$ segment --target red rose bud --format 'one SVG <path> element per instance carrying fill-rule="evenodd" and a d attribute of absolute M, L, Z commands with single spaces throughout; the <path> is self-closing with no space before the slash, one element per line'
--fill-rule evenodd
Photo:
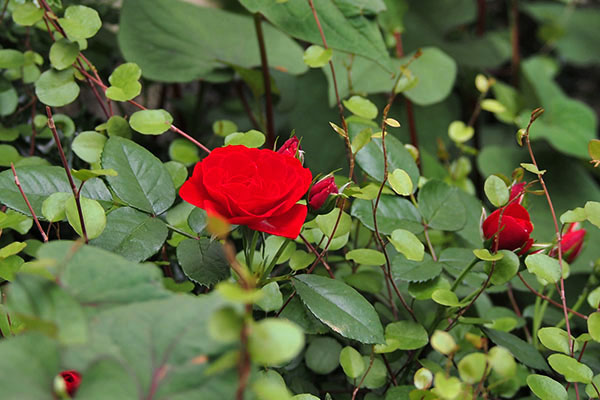
<path fill-rule="evenodd" d="M 521 204 L 524 198 L 526 182 L 522 182 L 520 183 L 514 184 L 511 188 L 509 201 L 514 202 L 518 204 Z M 516 197 L 517 200 L 513 201 Z"/>
<path fill-rule="evenodd" d="M 568 263 L 572 263 L 578 256 L 582 249 L 584 240 L 586 233 L 586 229 L 579 229 L 579 223 L 571 223 L 566 233 L 562 237 L 562 247 L 563 257 Z M 551 257 L 555 257 L 558 255 L 558 251 L 557 247 L 554 247 L 549 254 Z"/>
<path fill-rule="evenodd" d="M 498 240 L 498 249 L 515 250 L 523 246 L 528 244 L 529 236 L 533 229 L 529 214 L 525 208 L 516 203 L 512 203 L 507 206 L 499 209 L 495 211 L 483 222 L 482 227 L 485 238 L 490 239 L 496 235 L 496 240 Z M 500 226 L 499 223 L 500 216 L 502 220 Z"/>
<path fill-rule="evenodd" d="M 300 141 L 299 140 L 296 136 L 293 136 L 287 140 L 277 151 L 277 153 L 288 155 L 294 157 L 296 157 L 301 151 L 301 149 L 299 145 Z"/>
<path fill-rule="evenodd" d="M 63 378 L 65 385 L 67 394 L 72 397 L 77 390 L 81 382 L 81 375 L 77 371 L 73 370 L 62 371 L 59 375 Z"/>
<path fill-rule="evenodd" d="M 321 208 L 327 199 L 330 194 L 338 193 L 338 189 L 335 183 L 334 177 L 330 176 L 323 179 L 313 185 L 309 193 L 309 205 L 315 210 Z"/>

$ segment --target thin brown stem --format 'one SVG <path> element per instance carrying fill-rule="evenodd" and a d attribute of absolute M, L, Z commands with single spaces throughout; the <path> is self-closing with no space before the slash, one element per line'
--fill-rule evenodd
<path fill-rule="evenodd" d="M 483 36 L 484 32 L 485 32 L 486 18 L 486 0 L 477 0 L 477 28 L 476 32 L 478 36 Z"/>
<path fill-rule="evenodd" d="M 34 121 L 35 119 L 36 110 L 37 96 L 36 96 L 32 94 L 31 107 L 31 123 L 32 133 L 30 145 L 29 154 L 31 156 L 33 156 L 35 151 L 35 147 L 37 132 Z"/>
<path fill-rule="evenodd" d="M 538 173 L 538 179 L 544 192 L 553 220 L 557 242 L 558 255 L 557 255 L 561 273 L 560 280 L 560 287 L 559 294 L 561 299 L 565 322 L 567 332 L 569 336 L 569 346 L 571 350 L 571 356 L 573 356 L 573 348 L 574 344 L 572 340 L 570 323 L 567 310 L 564 280 L 563 275 L 563 265 L 562 234 L 558 222 L 553 204 L 548 190 L 542 175 L 542 173 Z M 533 123 L 545 110 L 538 108 L 533 111 L 524 136 L 531 160 L 538 172 L 539 168 L 532 149 L 529 134 L 530 128 Z"/>
<path fill-rule="evenodd" d="M 15 183 L 19 190 L 30 212 L 38 230 L 42 237 L 44 242 L 48 242 L 48 238 L 46 234 L 42 228 L 40 223 L 27 197 L 23 189 L 22 188 L 19 180 L 13 163 L 11 163 L 11 167 L 14 177 Z"/>
<path fill-rule="evenodd" d="M 373 365 L 374 359 L 374 352 L 372 352 L 371 355 L 369 364 L 364 374 L 358 384 L 355 388 L 352 393 L 352 400 L 355 400 L 359 390 L 362 385 L 363 384 L 366 377 L 370 371 Z"/>
<path fill-rule="evenodd" d="M 519 318 L 523 316 L 517 302 L 516 301 L 513 290 L 512 286 L 509 282 L 507 285 L 507 292 L 510 302 L 515 313 Z M 527 341 L 531 342 L 531 334 L 527 325 L 528 324 L 524 324 L 523 329 L 524 327 L 524 331 Z"/>
<path fill-rule="evenodd" d="M 428 229 L 428 225 L 424 223 L 423 226 L 424 230 L 424 234 L 429 251 L 433 261 L 437 261 L 437 256 L 429 236 Z"/>
<path fill-rule="evenodd" d="M 262 15 L 259 13 L 254 13 L 254 21 L 259 47 L 261 62 L 261 66 L 263 77 L 265 94 L 266 110 L 266 142 L 268 147 L 272 148 L 275 142 L 275 133 L 273 111 L 273 107 L 271 87 L 271 80 L 269 70 L 267 55 L 263 31 L 262 28 Z"/>
<path fill-rule="evenodd" d="M 317 249 L 301 234 L 299 234 L 299 236 L 303 242 L 304 242 L 307 247 L 315 256 L 319 257 L 320 255 Z M 332 279 L 336 279 L 332 271 L 332 269 L 326 261 L 321 257 L 320 260 L 323 265 Z"/>
<path fill-rule="evenodd" d="M 335 69 L 331 60 L 329 62 L 337 105 L 343 129 L 345 133 L 344 139 L 346 147 L 346 151 L 349 164 L 349 179 L 353 181 L 353 174 L 355 166 L 355 160 L 350 141 L 348 128 L 346 120 L 345 121 L 344 110 L 339 93 L 337 80 L 336 78 Z M 313 0 L 308 0 L 313 16 L 317 26 L 325 49 L 329 48 L 314 4 Z"/>
<path fill-rule="evenodd" d="M 388 361 L 387 358 L 384 353 L 381 354 L 382 358 L 382 359 L 391 378 L 391 381 L 394 386 L 396 386 L 398 385 L 394 374 Z"/>
<path fill-rule="evenodd" d="M 555 306 L 559 308 L 563 308 L 562 304 L 542 294 L 537 291 L 527 283 L 519 271 L 517 275 L 526 287 L 535 295 Z M 569 308 L 567 308 L 568 311 L 573 314 L 585 320 L 589 319 L 588 318 L 587 316 Z"/>
<path fill-rule="evenodd" d="M 83 213 L 80 201 L 80 192 L 75 184 L 65 155 L 56 128 L 53 118 L 52 112 L 50 107 L 46 105 L 46 110 L 48 118 L 48 125 L 52 133 L 59 152 L 59 154 L 74 196 L 78 213 L 81 227 L 82 235 L 86 244 L 89 242 L 84 221 Z"/>

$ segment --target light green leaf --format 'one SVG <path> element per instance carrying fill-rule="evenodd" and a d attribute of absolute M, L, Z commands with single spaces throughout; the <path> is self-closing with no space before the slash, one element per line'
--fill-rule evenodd
<path fill-rule="evenodd" d="M 333 238 L 337 238 L 344 235 L 348 233 L 352 227 L 352 221 L 350 215 L 341 210 L 335 207 L 331 212 L 317 216 L 316 221 L 318 227 L 324 235 L 329 237 L 333 231 L 335 227 L 336 229 L 333 237 Z M 339 222 L 336 227 L 336 223 L 340 214 L 340 211 L 342 215 Z"/>
<path fill-rule="evenodd" d="M 530 172 L 537 175 L 543 175 L 546 171 L 547 170 L 542 170 L 540 171 L 534 164 L 528 163 L 520 163 L 521 167 L 522 167 L 529 172 Z"/>
<path fill-rule="evenodd" d="M 243 145 L 250 148 L 257 148 L 261 146 L 265 143 L 265 136 L 262 132 L 255 130 L 250 130 L 244 133 L 240 132 L 235 132 L 230 134 L 225 137 L 225 145 Z"/>
<path fill-rule="evenodd" d="M 44 12 L 42 8 L 37 6 L 33 3 L 28 2 L 23 4 L 18 4 L 14 9 L 12 15 L 14 22 L 20 25 L 25 26 L 31 26 L 42 19 Z"/>
<path fill-rule="evenodd" d="M 38 98 L 42 103 L 52 107 L 61 107 L 71 103 L 78 97 L 80 89 L 76 82 L 74 81 L 73 68 L 68 68 L 61 71 L 51 69 L 44 72 L 35 83 L 35 91 Z"/>
<path fill-rule="evenodd" d="M 490 253 L 489 250 L 485 249 L 475 249 L 474 251 L 473 249 L 473 254 L 478 258 L 485 261 L 497 261 L 503 259 L 504 255 L 504 253 L 500 252 L 493 254 Z"/>
<path fill-rule="evenodd" d="M 600 342 L 600 312 L 595 312 L 591 314 L 590 314 L 587 321 L 588 331 L 593 340 L 597 342 Z"/>
<path fill-rule="evenodd" d="M 587 213 L 586 213 L 584 208 L 580 207 L 578 207 L 572 210 L 568 210 L 561 215 L 560 218 L 561 223 L 565 224 L 570 223 L 577 222 L 581 222 L 587 219 Z"/>
<path fill-rule="evenodd" d="M 213 123 L 212 128 L 214 134 L 218 136 L 225 137 L 228 135 L 238 131 L 238 127 L 236 123 L 232 121 L 226 120 L 218 120 Z"/>
<path fill-rule="evenodd" d="M 289 261 L 289 265 L 292 270 L 297 271 L 306 268 L 313 263 L 316 257 L 313 253 L 308 253 L 302 250 L 296 250 L 291 256 Z"/>
<path fill-rule="evenodd" d="M 198 151 L 198 147 L 189 141 L 185 139 L 174 139 L 169 146 L 169 157 L 173 160 L 185 165 L 186 166 L 190 166 L 201 160 Z"/>
<path fill-rule="evenodd" d="M 121 101 L 127 101 L 132 99 L 139 95 L 141 91 L 141 85 L 139 81 L 142 72 L 138 65 L 134 63 L 125 63 L 118 66 L 109 77 L 109 81 L 111 85 L 106 91 L 106 96 L 112 100 Z"/>
<path fill-rule="evenodd" d="M 568 398 L 567 392 L 561 384 L 553 379 L 547 376 L 535 374 L 532 374 L 527 377 L 527 383 L 532 392 L 542 400 L 567 400 Z"/>
<path fill-rule="evenodd" d="M 259 364 L 270 366 L 282 365 L 294 358 L 302 349 L 304 345 L 304 334 L 301 328 L 289 320 L 272 318 L 267 318 L 258 322 L 251 327 L 250 333 L 248 339 L 248 350 L 253 361 Z"/>
<path fill-rule="evenodd" d="M 569 337 L 567 332 L 559 328 L 553 327 L 543 327 L 538 332 L 538 337 L 543 345 L 549 349 L 553 351 L 561 352 L 567 355 L 571 353 L 569 343 Z M 574 352 L 578 351 L 579 345 L 573 338 L 572 341 L 574 344 Z"/>
<path fill-rule="evenodd" d="M 415 322 L 407 320 L 389 323 L 385 329 L 385 338 L 394 340 L 397 349 L 406 350 L 415 350 L 426 346 L 429 340 L 427 332 L 423 326 Z"/>
<path fill-rule="evenodd" d="M 458 307 L 462 304 L 455 293 L 448 289 L 438 289 L 432 293 L 432 300 L 439 304 L 450 307 Z"/>
<path fill-rule="evenodd" d="M 93 239 L 99 236 L 104 230 L 106 226 L 106 215 L 103 208 L 98 201 L 90 199 L 84 197 L 80 197 L 80 204 L 87 236 L 88 239 Z M 65 211 L 68 222 L 79 235 L 83 237 L 83 233 L 79 214 L 76 202 L 74 197 L 70 197 L 65 204 Z"/>
<path fill-rule="evenodd" d="M 340 351 L 339 361 L 345 374 L 349 377 L 355 379 L 362 375 L 366 369 L 367 365 L 365 364 L 363 359 L 359 352 L 352 347 L 346 346 Z"/>
<path fill-rule="evenodd" d="M 48 221 L 55 222 L 63 220 L 66 218 L 65 209 L 67 201 L 73 197 L 72 193 L 54 193 L 44 200 L 42 204 L 42 214 Z"/>
<path fill-rule="evenodd" d="M 490 279 L 491 283 L 495 285 L 502 285 L 509 281 L 517 274 L 520 264 L 519 258 L 514 252 L 506 250 L 500 250 L 496 255 L 500 254 L 503 255 L 501 259 L 495 261 L 494 271 Z M 488 275 L 492 268 L 492 261 L 486 261 L 484 265 L 484 270 Z"/>
<path fill-rule="evenodd" d="M 347 252 L 345 256 L 346 260 L 350 260 L 362 265 L 368 265 L 377 266 L 385 264 L 386 260 L 384 254 L 376 250 L 370 249 L 355 249 Z"/>
<path fill-rule="evenodd" d="M 114 115 L 108 121 L 106 126 L 107 128 L 107 132 L 109 137 L 116 136 L 127 138 L 131 138 L 131 130 L 128 122 L 123 117 Z"/>
<path fill-rule="evenodd" d="M 49 55 L 50 61 L 53 67 L 58 70 L 63 70 L 69 67 L 74 63 L 77 58 L 79 54 L 79 48 L 78 44 L 70 41 L 67 39 L 63 38 L 58 40 L 51 46 Z"/>
<path fill-rule="evenodd" d="M 551 367 L 557 372 L 563 375 L 568 382 L 578 382 L 587 384 L 590 383 L 593 377 L 593 371 L 586 365 L 567 355 L 561 354 L 553 354 L 548 357 L 548 361 Z"/>
<path fill-rule="evenodd" d="M 485 180 L 484 189 L 486 195 L 491 203 L 496 207 L 500 207 L 504 205 L 508 202 L 509 198 L 509 192 L 508 188 L 506 184 L 502 179 L 495 175 L 491 175 Z"/>
<path fill-rule="evenodd" d="M 156 110 L 146 110 L 138 111 L 132 114 L 129 121 L 130 126 L 136 131 L 143 134 L 152 135 L 159 135 L 169 130 L 173 121 L 173 117 L 166 111 L 162 109 L 158 109 Z"/>
<path fill-rule="evenodd" d="M 551 283 L 555 283 L 559 281 L 561 277 L 561 269 L 558 260 L 550 257 L 544 254 L 533 254 L 526 257 L 525 261 L 528 271 L 535 275 L 539 279 L 546 284 Z"/>
<path fill-rule="evenodd" d="M 600 202 L 590 201 L 588 201 L 585 205 L 584 209 L 586 213 L 588 221 L 600 228 Z"/>
<path fill-rule="evenodd" d="M 71 5 L 65 11 L 64 18 L 59 18 L 58 21 L 65 31 L 70 39 L 75 41 L 90 38 L 94 36 L 102 26 L 102 22 L 97 11 L 89 7 L 78 5 Z"/>
<path fill-rule="evenodd" d="M 479 382 L 484 376 L 487 371 L 486 367 L 487 365 L 487 359 L 486 355 L 482 353 L 477 352 L 475 353 L 471 353 L 463 357 L 458 363 L 458 371 L 461 378 L 464 382 L 471 384 L 475 384 Z"/>
<path fill-rule="evenodd" d="M 72 149 L 79 158 L 91 164 L 99 162 L 101 157 L 104 146 L 106 142 L 107 138 L 103 135 L 94 131 L 85 131 L 76 136 L 72 144 Z"/>
<path fill-rule="evenodd" d="M 13 49 L 0 49 L 0 68 L 6 69 L 17 68 L 23 66 L 25 62 L 24 54 L 20 51 Z"/>
<path fill-rule="evenodd" d="M 343 101 L 344 106 L 351 112 L 357 116 L 371 120 L 377 116 L 378 112 L 377 108 L 375 104 L 369 100 L 360 96 L 355 95 L 346 100 Z"/>
<path fill-rule="evenodd" d="M 396 193 L 402 196 L 408 196 L 413 192 L 414 188 L 410 177 L 407 172 L 402 169 L 395 169 L 388 177 L 389 184 Z"/>
<path fill-rule="evenodd" d="M 424 244 L 412 233 L 403 229 L 398 229 L 393 231 L 391 236 L 390 241 L 396 250 L 404 255 L 408 260 L 417 261 L 422 261 L 424 256 Z"/>
<path fill-rule="evenodd" d="M 481 101 L 481 108 L 486 111 L 498 114 L 506 112 L 506 107 L 501 103 L 497 100 L 493 99 L 485 99 Z"/>
<path fill-rule="evenodd" d="M 326 49 L 318 45 L 311 45 L 305 50 L 303 58 L 304 62 L 311 68 L 319 68 L 327 65 L 332 56 L 333 52 L 331 49 Z"/>

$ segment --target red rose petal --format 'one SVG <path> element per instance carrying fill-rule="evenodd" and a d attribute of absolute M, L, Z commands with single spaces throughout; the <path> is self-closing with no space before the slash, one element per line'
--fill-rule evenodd
<path fill-rule="evenodd" d="M 296 204 L 289 210 L 283 214 L 271 217 L 255 223 L 248 224 L 249 228 L 267 233 L 292 239 L 297 238 L 300 232 L 307 215 L 307 207 L 304 205 Z"/>

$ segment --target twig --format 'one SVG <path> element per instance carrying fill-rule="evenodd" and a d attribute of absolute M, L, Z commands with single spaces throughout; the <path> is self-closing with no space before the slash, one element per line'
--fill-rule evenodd
<path fill-rule="evenodd" d="M 273 113 L 273 108 L 270 77 L 265 42 L 262 27 L 262 15 L 259 13 L 254 13 L 254 22 L 259 46 L 265 94 L 266 110 L 266 140 L 268 148 L 272 148 L 275 142 L 275 133 Z"/>
<path fill-rule="evenodd" d="M 433 261 L 437 261 L 437 257 L 433 246 L 429 236 L 428 230 L 428 226 L 425 222 L 424 224 L 423 222 L 424 234 L 429 251 Z"/>
<path fill-rule="evenodd" d="M 314 248 L 310 242 L 301 234 L 299 234 L 299 236 L 303 242 L 304 242 L 307 247 L 315 256 L 319 257 L 320 254 L 319 254 L 318 250 Z M 320 260 L 323 265 L 332 279 L 336 279 L 333 273 L 331 268 L 325 260 L 321 257 Z"/>
<path fill-rule="evenodd" d="M 540 293 L 528 284 L 522 276 L 520 272 L 518 272 L 517 275 L 523 283 L 532 293 L 538 297 L 559 308 L 563 308 L 562 304 L 561 304 L 550 298 Z M 585 320 L 589 319 L 588 318 L 587 316 L 580 313 L 567 307 L 567 310 L 571 313 Z"/>
<path fill-rule="evenodd" d="M 542 175 L 541 173 L 537 173 L 538 177 L 548 203 L 551 213 L 555 229 L 557 239 L 558 259 L 561 274 L 560 277 L 560 288 L 559 293 L 561 300 L 564 314 L 566 329 L 569 336 L 569 346 L 571 350 L 571 356 L 573 356 L 573 348 L 574 344 L 571 335 L 571 329 L 567 309 L 564 280 L 563 275 L 563 262 L 562 257 L 563 253 L 562 248 L 562 234 L 559 228 L 558 222 L 551 198 Z M 539 171 L 538 165 L 532 150 L 529 134 L 530 128 L 533 123 L 544 111 L 542 108 L 537 108 L 532 113 L 524 135 L 531 160 L 537 170 Z"/>
<path fill-rule="evenodd" d="M 32 135 L 30 145 L 29 155 L 33 157 L 35 150 L 35 145 L 37 133 L 37 130 L 34 123 L 36 110 L 37 96 L 36 96 L 32 94 L 31 107 L 31 119 Z"/>
<path fill-rule="evenodd" d="M 355 388 L 352 393 L 352 400 L 355 400 L 359 390 L 363 383 L 366 377 L 370 371 L 373 365 L 374 359 L 374 352 L 371 353 L 370 361 L 368 367 L 365 372 L 358 384 Z"/>
<path fill-rule="evenodd" d="M 355 161 L 349 137 L 349 133 L 347 123 L 344 116 L 344 109 L 342 105 L 339 93 L 335 70 L 333 63 L 330 59 L 329 64 L 331 72 L 338 109 L 343 129 L 345 133 L 344 139 L 346 147 L 346 151 L 349 164 L 349 179 L 353 181 L 353 174 L 355 165 Z M 314 4 L 313 0 L 308 0 L 314 19 L 316 23 L 325 49 L 329 48 Z"/>
<path fill-rule="evenodd" d="M 71 171 L 65 156 L 56 128 L 53 118 L 51 108 L 48 106 L 46 106 L 46 110 L 48 118 L 48 125 L 51 130 L 56 144 L 59 151 L 59 154 L 75 199 L 77 209 L 78 213 L 83 237 L 86 244 L 89 242 L 85 226 L 82 208 L 80 202 L 80 192 L 75 184 L 72 176 Z"/>
<path fill-rule="evenodd" d="M 13 163 L 11 161 L 11 167 L 14 177 L 15 183 L 19 190 L 29 210 L 38 229 L 42 237 L 44 242 L 48 242 L 48 238 L 46 234 L 42 228 L 40 223 L 27 197 L 25 193 L 22 188 L 19 180 Z"/>

